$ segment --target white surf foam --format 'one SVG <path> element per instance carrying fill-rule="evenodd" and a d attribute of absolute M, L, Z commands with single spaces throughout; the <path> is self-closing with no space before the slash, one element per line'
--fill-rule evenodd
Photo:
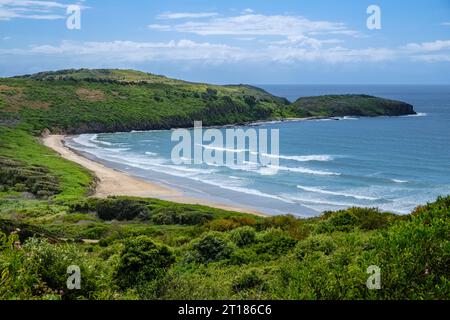
<path fill-rule="evenodd" d="M 194 180 L 218 187 L 224 189 L 241 193 L 267 198 L 269 198 L 281 201 L 287 203 L 292 203 L 290 204 L 296 203 L 293 201 L 276 195 L 265 193 L 256 189 L 252 189 L 233 184 L 228 184 L 223 181 L 216 181 L 208 179 L 203 179 L 198 177 L 194 177 L 193 180 Z"/>
<path fill-rule="evenodd" d="M 301 204 L 305 203 L 306 204 L 321 205 L 325 208 L 326 208 L 332 209 L 333 205 L 335 207 L 348 207 L 361 206 L 357 203 L 345 202 L 330 201 L 323 199 L 307 198 L 296 196 L 288 195 L 284 195 L 284 197 L 295 201 L 300 203 Z"/>
<path fill-rule="evenodd" d="M 314 170 L 302 167 L 294 167 L 296 168 L 281 166 L 275 166 L 269 165 L 268 167 L 275 170 L 286 171 L 298 173 L 315 175 L 328 176 L 339 176 L 342 174 L 333 172 L 326 171 Z"/>
<path fill-rule="evenodd" d="M 132 149 L 129 148 L 105 148 L 103 149 L 111 152 L 118 153 L 128 151 Z"/>
<path fill-rule="evenodd" d="M 94 138 L 98 135 L 94 134 L 83 134 L 85 135 L 80 135 L 72 139 L 74 142 L 82 146 L 90 148 L 98 148 L 98 146 L 93 143 L 92 144 L 92 139 L 96 139 Z"/>
<path fill-rule="evenodd" d="M 418 114 L 408 115 L 402 116 L 405 117 L 424 117 L 428 116 L 428 113 L 416 113 Z"/>
<path fill-rule="evenodd" d="M 286 160 L 291 160 L 301 162 L 311 162 L 309 161 L 325 162 L 334 160 L 334 157 L 330 155 L 297 155 L 293 156 L 285 155 L 278 155 L 263 153 L 254 152 L 250 152 L 251 154 L 255 155 L 259 155 L 262 157 L 271 158 L 275 158 Z"/>
<path fill-rule="evenodd" d="M 113 146 L 113 144 L 109 142 L 100 140 L 98 139 L 98 135 L 94 135 L 90 140 L 91 141 L 95 143 L 95 144 L 99 144 L 107 146 Z"/>
<path fill-rule="evenodd" d="M 391 179 L 391 181 L 397 183 L 401 184 L 408 183 L 408 181 L 406 180 L 395 179 Z"/>
<path fill-rule="evenodd" d="M 238 153 L 248 152 L 250 150 L 244 149 L 232 149 L 228 148 L 218 147 L 207 145 L 196 144 L 198 145 L 196 146 L 201 146 L 206 149 L 211 150 L 220 151 L 225 152 Z"/>
<path fill-rule="evenodd" d="M 340 196 L 344 197 L 353 198 L 360 200 L 364 200 L 375 201 L 380 200 L 380 198 L 371 197 L 358 195 L 347 193 L 339 192 L 324 190 L 319 188 L 302 186 L 297 184 L 297 188 L 307 192 L 317 193 L 322 194 Z"/>

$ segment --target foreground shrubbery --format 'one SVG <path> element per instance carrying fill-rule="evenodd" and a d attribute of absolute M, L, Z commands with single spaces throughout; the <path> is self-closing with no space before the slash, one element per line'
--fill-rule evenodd
<path fill-rule="evenodd" d="M 381 213 L 373 209 L 349 209 L 333 213 L 329 212 L 320 217 L 306 220 L 285 216 L 254 220 L 250 217 L 244 218 L 211 213 L 212 221 L 199 223 L 195 226 L 163 226 L 153 229 L 151 220 L 138 224 L 97 222 L 110 234 L 109 240 L 98 243 L 66 243 L 61 240 L 46 240 L 45 233 L 19 242 L 20 230 L 8 236 L 1 232 L 0 251 L 0 270 L 1 276 L 0 299 L 76 299 L 80 298 L 127 299 L 143 298 L 149 299 L 450 299 L 450 235 L 450 196 L 419 208 L 409 216 L 402 217 Z M 66 289 L 67 265 L 78 265 L 82 273 L 82 290 L 72 291 Z M 368 266 L 377 265 L 381 271 L 381 290 L 369 290 L 366 286 Z M 136 208 L 135 198 L 124 202 L 120 204 L 132 213 Z M 223 231 L 213 231 L 218 225 L 227 226 Z M 235 221 L 246 221 L 249 225 L 243 226 Z M 145 232 L 148 236 L 134 236 Z"/>
<path fill-rule="evenodd" d="M 158 225 L 197 225 L 202 224 L 213 219 L 213 215 L 209 212 L 212 210 L 199 206 L 185 206 L 168 202 L 150 199 L 141 199 L 122 197 L 112 197 L 105 199 L 90 199 L 78 201 L 71 201 L 68 204 L 72 213 L 78 212 L 95 213 L 101 220 L 108 221 L 116 220 L 119 221 L 150 221 Z"/>
<path fill-rule="evenodd" d="M 173 254 L 167 246 L 156 244 L 150 238 L 143 236 L 126 240 L 124 248 L 120 254 L 119 262 L 115 274 L 117 282 L 121 288 L 126 288 L 135 287 L 141 284 L 159 279 L 163 276 L 166 271 L 175 261 Z"/>

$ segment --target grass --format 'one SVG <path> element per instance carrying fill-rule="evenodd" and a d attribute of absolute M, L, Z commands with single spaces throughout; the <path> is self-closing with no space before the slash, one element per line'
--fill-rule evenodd
<path fill-rule="evenodd" d="M 61 191 L 55 198 L 55 200 L 61 200 L 82 197 L 88 194 L 93 186 L 93 175 L 80 166 L 70 162 L 62 158 L 53 151 L 38 143 L 37 138 L 24 131 L 0 126 L 0 156 L 20 161 L 29 166 L 42 166 L 48 169 L 51 174 L 57 177 L 60 185 Z"/>

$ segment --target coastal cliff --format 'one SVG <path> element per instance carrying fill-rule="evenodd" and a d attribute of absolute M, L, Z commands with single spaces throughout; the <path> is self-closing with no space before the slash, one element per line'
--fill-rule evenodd
<path fill-rule="evenodd" d="M 22 128 L 37 134 L 47 129 L 54 133 L 66 133 L 75 134 L 139 130 L 168 129 L 176 127 L 192 127 L 194 120 L 202 120 L 205 125 L 216 125 L 239 124 L 264 120 L 279 120 L 285 118 L 359 116 L 393 116 L 415 114 L 413 107 L 407 103 L 363 95 L 342 95 L 301 98 L 292 104 L 287 99 L 275 96 L 259 88 L 247 85 L 231 85 L 223 86 L 188 82 L 132 70 L 100 69 L 80 69 L 38 73 L 33 75 L 0 79 L 0 120 L 2 124 Z"/>
<path fill-rule="evenodd" d="M 339 117 L 348 116 L 363 116 L 367 117 L 384 116 L 395 116 L 412 115 L 416 114 L 412 105 L 404 102 L 392 100 L 366 95 L 350 95 L 331 95 L 312 97 L 308 97 L 300 98 L 291 105 L 291 111 L 300 116 L 306 117 L 319 116 Z"/>

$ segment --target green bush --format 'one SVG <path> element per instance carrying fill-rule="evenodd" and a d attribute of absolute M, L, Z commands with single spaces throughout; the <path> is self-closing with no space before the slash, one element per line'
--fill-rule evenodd
<path fill-rule="evenodd" d="M 88 299 L 93 298 L 98 287 L 97 283 L 101 270 L 89 261 L 88 257 L 80 251 L 75 245 L 63 244 L 53 245 L 44 239 L 31 238 L 20 248 L 20 244 L 4 246 L 0 253 L 0 272 L 4 282 L 0 291 L 0 298 L 14 299 L 24 295 L 29 298 L 51 295 L 56 298 L 73 299 L 85 298 Z M 69 276 L 67 272 L 67 268 L 72 265 L 79 266 L 81 274 L 81 290 L 69 290 L 67 287 L 67 280 Z M 7 289 L 6 293 L 1 289 Z"/>
<path fill-rule="evenodd" d="M 408 221 L 404 221 L 396 224 L 376 237 L 373 242 L 374 249 L 364 254 L 364 262 L 377 265 L 381 268 L 382 276 L 382 290 L 378 293 L 378 298 L 389 299 L 449 299 L 450 293 L 450 197 L 438 199 L 435 203 L 430 204 L 415 211 Z"/>
<path fill-rule="evenodd" d="M 262 285 L 264 282 L 262 278 L 259 273 L 255 270 L 251 270 L 246 272 L 245 272 L 234 280 L 232 286 L 234 292 L 238 292 L 246 290 L 253 289 Z"/>
<path fill-rule="evenodd" d="M 124 221 L 136 219 L 143 220 L 148 220 L 150 212 L 147 207 L 147 203 L 144 201 L 140 201 L 128 199 L 112 198 L 106 199 L 98 199 L 96 207 L 97 214 L 100 219 L 108 221 L 113 220 Z"/>
<path fill-rule="evenodd" d="M 252 247 L 246 247 L 244 248 L 239 248 L 232 252 L 232 253 L 229 259 L 229 264 L 232 265 L 242 265 L 249 264 L 251 263 L 260 261 L 260 258 Z"/>
<path fill-rule="evenodd" d="M 76 213 L 74 212 L 83 213 L 91 213 L 96 212 L 98 199 L 92 198 L 88 198 L 84 199 L 80 199 L 68 201 L 67 200 L 64 204 L 68 206 L 71 213 Z"/>
<path fill-rule="evenodd" d="M 14 186 L 14 190 L 18 192 L 24 192 L 28 190 L 26 189 L 28 189 L 26 185 L 22 183 L 16 183 Z"/>
<path fill-rule="evenodd" d="M 229 242 L 224 234 L 217 232 L 208 232 L 202 236 L 199 240 L 195 240 L 192 244 L 191 257 L 195 262 L 200 263 L 208 264 L 208 263 L 230 258 L 231 254 L 233 253 L 234 249 L 231 243 Z"/>
<path fill-rule="evenodd" d="M 298 218 L 291 215 L 282 215 L 280 216 L 275 216 L 266 218 L 261 221 L 257 226 L 258 230 L 266 230 L 271 228 L 280 229 L 286 232 L 293 238 L 297 240 L 301 240 L 306 238 L 309 235 L 310 231 L 304 220 Z"/>
<path fill-rule="evenodd" d="M 193 211 L 181 208 L 176 209 L 174 208 L 162 208 L 158 210 L 158 212 L 153 215 L 151 219 L 153 223 L 160 225 L 200 225 L 212 220 L 213 216 L 211 214 L 203 212 Z"/>
<path fill-rule="evenodd" d="M 364 230 L 373 230 L 385 228 L 393 221 L 402 219 L 392 214 L 380 212 L 378 209 L 370 208 L 359 208 L 355 207 L 335 212 L 325 212 L 321 218 L 322 222 L 318 225 L 317 232 L 333 232 L 335 231 L 348 232 L 356 228 Z"/>
<path fill-rule="evenodd" d="M 232 230 L 230 233 L 230 238 L 237 246 L 241 247 L 246 246 L 252 244 L 256 241 L 256 232 L 254 228 L 250 227 L 247 226 Z"/>
<path fill-rule="evenodd" d="M 259 243 L 255 245 L 255 249 L 258 254 L 263 254 L 269 258 L 272 257 L 274 258 L 278 256 L 287 252 L 294 247 L 297 242 L 298 241 L 294 239 L 285 232 L 280 229 L 271 228 L 258 234 L 257 239 Z"/>
<path fill-rule="evenodd" d="M 155 243 L 151 238 L 144 236 L 140 236 L 138 237 L 129 239 L 125 242 L 124 247 L 121 253 L 118 265 L 115 272 L 115 278 L 119 286 L 124 289 L 131 288 L 143 283 L 154 280 L 164 275 L 166 271 L 175 261 L 172 251 L 166 246 Z"/>
<path fill-rule="evenodd" d="M 257 225 L 257 220 L 251 217 L 247 217 L 231 216 L 233 217 L 228 217 L 211 221 L 207 226 L 210 230 L 223 232 L 232 230 L 240 227 L 247 226 L 253 226 Z"/>
<path fill-rule="evenodd" d="M 330 255 L 337 247 L 333 240 L 330 236 L 320 235 L 310 236 L 308 239 L 299 242 L 295 247 L 294 251 L 297 258 L 301 260 L 305 258 L 306 255 L 311 254 L 315 252 L 321 252 L 326 255 Z"/>

